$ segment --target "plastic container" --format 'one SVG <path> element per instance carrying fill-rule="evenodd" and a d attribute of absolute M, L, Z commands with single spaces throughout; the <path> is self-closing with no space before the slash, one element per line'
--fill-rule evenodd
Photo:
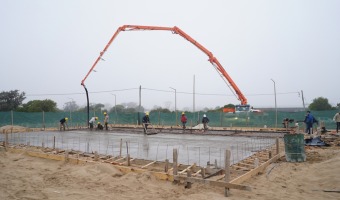
<path fill-rule="evenodd" d="M 304 134 L 285 134 L 284 136 L 285 152 L 286 160 L 289 162 L 302 162 L 306 161 L 305 147 Z"/>

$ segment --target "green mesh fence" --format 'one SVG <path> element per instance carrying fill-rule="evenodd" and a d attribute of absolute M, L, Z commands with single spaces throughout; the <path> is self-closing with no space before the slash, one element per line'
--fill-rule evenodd
<path fill-rule="evenodd" d="M 59 127 L 59 120 L 64 117 L 68 117 L 69 119 L 68 125 L 73 127 L 78 126 L 87 126 L 87 114 L 84 112 L 41 112 L 37 113 L 15 112 L 0 112 L 0 126 L 11 125 L 16 125 L 34 128 L 47 127 Z M 210 120 L 209 126 L 216 127 L 262 127 L 267 126 L 268 128 L 275 127 L 276 122 L 275 111 L 267 111 L 269 112 L 257 113 L 231 113 L 213 112 L 209 113 L 199 112 L 192 113 L 188 112 L 186 114 L 188 118 L 187 127 L 194 126 L 201 121 L 203 114 L 206 114 Z M 117 113 L 108 113 L 110 117 L 109 124 L 138 124 L 138 115 L 141 121 L 144 114 L 142 113 Z M 157 125 L 168 125 L 172 126 L 176 125 L 176 112 L 169 113 L 151 112 L 150 117 L 151 123 Z M 324 121 L 326 129 L 335 129 L 336 127 L 335 122 L 333 122 L 333 117 L 337 111 L 332 110 L 330 111 L 312 111 L 312 113 L 319 122 Z M 284 118 L 294 119 L 295 122 L 289 125 L 293 126 L 296 121 L 303 121 L 306 113 L 304 112 L 278 112 L 277 123 L 277 127 L 283 127 L 282 122 Z M 102 122 L 104 118 L 102 113 L 98 114 L 92 112 L 89 116 L 96 116 L 100 119 L 98 121 Z M 177 124 L 181 125 L 180 118 L 181 113 L 177 112 Z"/>

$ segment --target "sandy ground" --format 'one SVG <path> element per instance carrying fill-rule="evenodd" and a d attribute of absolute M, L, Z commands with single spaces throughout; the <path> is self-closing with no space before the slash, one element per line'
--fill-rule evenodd
<path fill-rule="evenodd" d="M 297 199 L 301 200 L 306 199 L 340 199 L 340 146 L 322 147 L 307 147 L 307 161 L 302 163 L 286 163 L 284 158 L 280 161 L 269 166 L 264 173 L 249 180 L 243 184 L 251 186 L 252 191 L 231 190 L 231 197 L 224 197 L 224 188 L 198 184 L 193 184 L 191 189 L 185 189 L 183 184 L 175 185 L 170 182 L 157 180 L 148 173 L 140 174 L 131 173 L 123 175 L 119 170 L 108 164 L 100 163 L 81 165 L 76 165 L 66 164 L 62 162 L 32 157 L 22 154 L 17 154 L 6 152 L 0 147 L 0 200 L 15 199 L 61 199 L 80 199 L 84 200 L 115 199 L 164 199 L 168 200 L 193 199 L 197 200 L 214 199 L 256 199 L 260 200 L 291 199 Z"/>

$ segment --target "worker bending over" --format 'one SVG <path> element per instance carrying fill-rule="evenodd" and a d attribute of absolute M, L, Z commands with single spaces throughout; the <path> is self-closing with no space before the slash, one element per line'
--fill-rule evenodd
<path fill-rule="evenodd" d="M 60 131 L 64 130 L 65 132 L 65 124 L 67 124 L 68 119 L 66 116 L 64 119 L 63 117 L 60 121 Z"/>
<path fill-rule="evenodd" d="M 94 124 L 97 119 L 98 121 L 98 117 L 92 117 L 89 122 L 90 128 L 90 130 L 93 130 Z"/>

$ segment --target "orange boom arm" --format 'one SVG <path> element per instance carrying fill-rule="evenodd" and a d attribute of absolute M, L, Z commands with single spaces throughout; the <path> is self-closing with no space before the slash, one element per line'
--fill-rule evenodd
<path fill-rule="evenodd" d="M 203 52 L 209 57 L 209 62 L 213 65 L 224 81 L 227 81 L 231 86 L 234 90 L 238 98 L 241 102 L 241 105 L 245 105 L 247 104 L 247 100 L 241 91 L 229 75 L 222 66 L 218 60 L 214 57 L 212 53 L 199 43 L 188 35 L 178 27 L 166 27 L 150 26 L 128 25 L 124 25 L 120 27 L 119 27 L 108 43 L 98 57 L 80 84 L 84 86 L 84 82 L 100 60 L 102 59 L 102 57 L 105 53 L 113 41 L 121 31 L 126 31 L 149 30 L 161 30 L 170 31 L 181 36 L 190 42 L 198 48 Z"/>

